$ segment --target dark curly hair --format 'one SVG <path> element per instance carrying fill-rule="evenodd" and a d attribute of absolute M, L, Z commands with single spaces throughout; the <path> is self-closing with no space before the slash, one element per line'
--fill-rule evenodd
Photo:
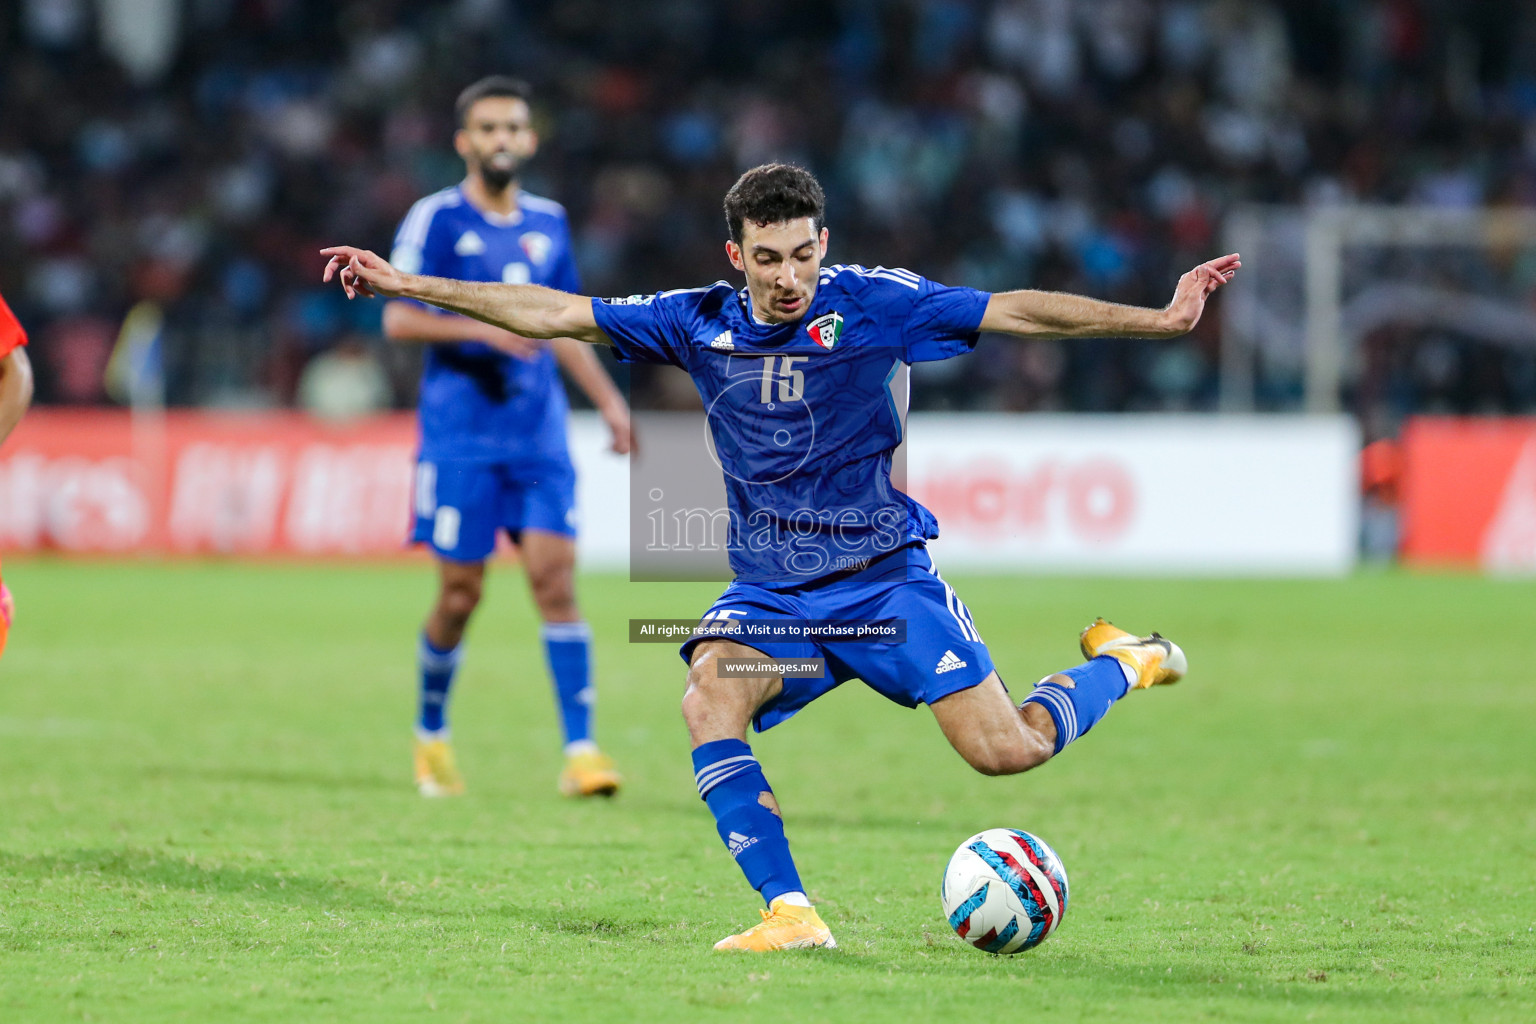
<path fill-rule="evenodd" d="M 458 125 L 462 127 L 466 127 L 466 119 L 471 107 L 480 100 L 488 98 L 512 98 L 530 102 L 533 94 L 531 86 L 523 80 L 503 75 L 493 75 L 481 79 L 466 87 L 458 96 L 455 103 L 455 113 Z"/>
<path fill-rule="evenodd" d="M 806 217 L 813 218 L 818 234 L 824 221 L 825 193 L 816 178 L 805 168 L 773 162 L 745 171 L 726 194 L 723 205 L 731 239 L 741 245 L 744 221 L 749 220 L 760 226 Z"/>

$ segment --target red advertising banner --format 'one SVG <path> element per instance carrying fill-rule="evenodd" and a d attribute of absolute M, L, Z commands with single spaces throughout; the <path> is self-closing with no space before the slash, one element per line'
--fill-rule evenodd
<path fill-rule="evenodd" d="M 1429 565 L 1476 565 L 1499 572 L 1528 572 L 1536 570 L 1536 419 L 1417 418 L 1410 420 L 1403 433 L 1403 557 L 1408 562 Z"/>
<path fill-rule="evenodd" d="M 224 414 L 187 412 L 135 416 L 124 412 L 38 409 L 28 415 L 0 453 L 0 551 L 212 553 L 250 555 L 384 555 L 401 553 L 409 521 L 414 425 L 409 413 L 334 425 L 293 413 Z"/>

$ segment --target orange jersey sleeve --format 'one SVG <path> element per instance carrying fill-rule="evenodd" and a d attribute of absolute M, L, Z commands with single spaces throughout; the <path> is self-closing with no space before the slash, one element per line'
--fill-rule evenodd
<path fill-rule="evenodd" d="M 5 302 L 4 298 L 0 295 L 0 358 L 5 357 L 14 349 L 27 343 L 27 337 L 21 325 Z"/>

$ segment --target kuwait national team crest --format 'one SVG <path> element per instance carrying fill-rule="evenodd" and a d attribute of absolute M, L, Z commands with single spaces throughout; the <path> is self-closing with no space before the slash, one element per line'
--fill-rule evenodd
<path fill-rule="evenodd" d="M 530 231 L 522 234 L 519 238 L 519 244 L 529 261 L 536 265 L 543 265 L 548 258 L 554 243 L 548 235 L 537 231 Z"/>
<path fill-rule="evenodd" d="M 811 339 L 824 349 L 831 350 L 839 340 L 843 328 L 844 320 L 840 313 L 834 311 L 819 317 L 812 321 L 807 329 Z"/>

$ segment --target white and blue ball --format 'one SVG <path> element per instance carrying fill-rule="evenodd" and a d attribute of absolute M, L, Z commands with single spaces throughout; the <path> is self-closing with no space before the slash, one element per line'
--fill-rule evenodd
<path fill-rule="evenodd" d="M 1068 878 L 1059 857 L 1041 838 L 1017 829 L 995 828 L 974 835 L 960 845 L 947 865 L 941 889 L 941 900 L 948 922 L 961 939 L 983 951 L 996 954 L 1017 954 L 1039 945 L 1058 928 L 1068 903 Z"/>

